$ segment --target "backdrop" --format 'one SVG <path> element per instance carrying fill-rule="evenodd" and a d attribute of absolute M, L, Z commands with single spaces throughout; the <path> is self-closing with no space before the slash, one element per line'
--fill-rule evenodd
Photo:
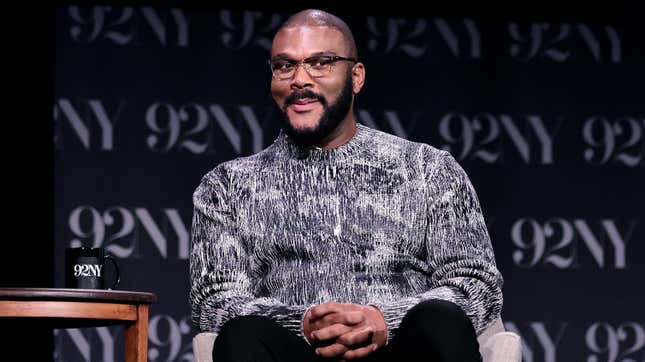
<path fill-rule="evenodd" d="M 357 98 L 357 116 L 364 125 L 450 151 L 467 172 L 478 193 L 495 250 L 498 266 L 505 278 L 503 318 L 507 329 L 523 336 L 523 361 L 645 361 L 645 213 L 645 122 L 643 22 L 613 17 L 484 17 L 416 11 L 403 16 L 329 9 L 345 19 L 353 30 L 367 74 L 366 86 Z M 264 8 L 195 8 L 80 6 L 69 5 L 56 9 L 54 120 L 55 287 L 63 287 L 64 248 L 81 245 L 104 247 L 119 260 L 122 276 L 119 289 L 155 292 L 160 300 L 150 308 L 148 359 L 155 361 L 192 361 L 190 311 L 188 302 L 190 230 L 193 191 L 203 175 L 220 162 L 260 151 L 274 140 L 279 129 L 278 113 L 269 95 L 270 72 L 266 63 L 273 33 L 291 12 Z M 122 361 L 123 331 L 120 327 L 55 330 L 55 361 Z"/>

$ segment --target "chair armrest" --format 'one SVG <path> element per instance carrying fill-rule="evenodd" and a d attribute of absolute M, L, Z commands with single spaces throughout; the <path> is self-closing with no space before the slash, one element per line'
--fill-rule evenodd
<path fill-rule="evenodd" d="M 217 334 L 213 332 L 201 332 L 194 336 L 192 341 L 193 345 L 194 362 L 212 362 L 212 351 L 213 347 Z"/>
<path fill-rule="evenodd" d="M 489 337 L 484 344 L 480 346 L 480 352 L 482 355 L 484 362 L 521 362 L 521 348 L 522 350 L 521 338 L 516 334 L 512 332 L 499 332 Z"/>

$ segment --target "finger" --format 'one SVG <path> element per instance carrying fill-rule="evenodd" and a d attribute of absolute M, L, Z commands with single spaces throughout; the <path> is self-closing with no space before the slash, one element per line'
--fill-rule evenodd
<path fill-rule="evenodd" d="M 349 350 L 343 354 L 342 358 L 346 360 L 351 360 L 363 358 L 374 352 L 378 347 L 376 344 L 370 344 L 370 345 L 363 347 L 357 349 Z"/>
<path fill-rule="evenodd" d="M 329 346 L 317 348 L 316 349 L 315 351 L 317 355 L 327 358 L 330 358 L 343 355 L 344 353 L 348 351 L 347 347 L 341 344 L 336 343 Z"/>
<path fill-rule="evenodd" d="M 370 340 L 373 334 L 373 330 L 372 327 L 363 327 L 363 328 L 352 330 L 346 333 L 341 335 L 337 340 L 337 342 L 349 347 L 358 345 L 362 343 Z"/>
<path fill-rule="evenodd" d="M 317 330 L 311 333 L 311 339 L 314 341 L 325 341 L 330 339 L 334 339 L 347 333 L 353 329 L 351 327 L 340 324 L 334 324 L 334 325 Z"/>
<path fill-rule="evenodd" d="M 359 324 L 365 320 L 365 314 L 359 311 L 348 311 L 346 312 L 330 313 L 316 320 L 310 322 L 313 330 L 319 329 L 335 324 L 342 324 L 352 326 Z"/>
<path fill-rule="evenodd" d="M 311 308 L 310 311 L 310 319 L 314 320 L 322 317 L 326 315 L 331 313 L 335 313 L 341 311 L 341 307 L 340 303 L 334 302 L 326 302 L 328 303 L 323 303 Z"/>

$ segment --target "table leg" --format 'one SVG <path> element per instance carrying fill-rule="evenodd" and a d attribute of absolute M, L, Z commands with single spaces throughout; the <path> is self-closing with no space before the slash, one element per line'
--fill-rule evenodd
<path fill-rule="evenodd" d="M 132 323 L 127 325 L 125 329 L 125 362 L 147 362 L 147 346 L 148 324 L 148 304 L 141 304 L 137 306 L 137 319 Z"/>

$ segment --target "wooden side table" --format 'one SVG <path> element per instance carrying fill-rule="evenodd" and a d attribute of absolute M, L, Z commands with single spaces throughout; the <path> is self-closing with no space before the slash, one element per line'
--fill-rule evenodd
<path fill-rule="evenodd" d="M 148 323 L 148 314 L 149 304 L 156 302 L 157 298 L 155 294 L 143 292 L 85 289 L 42 288 L 0 288 L 0 320 L 25 320 L 53 328 L 82 328 L 115 325 L 121 324 L 125 326 L 125 362 L 147 362 Z"/>

